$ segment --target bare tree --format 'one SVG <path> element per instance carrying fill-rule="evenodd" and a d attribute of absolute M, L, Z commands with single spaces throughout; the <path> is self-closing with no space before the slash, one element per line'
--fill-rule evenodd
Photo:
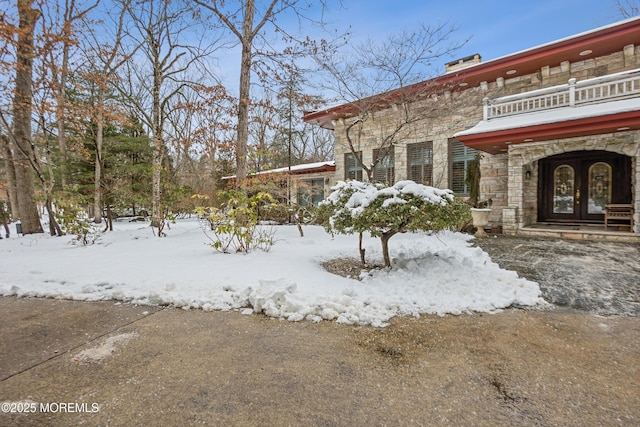
<path fill-rule="evenodd" d="M 305 123 L 300 131 L 298 144 L 294 146 L 298 152 L 294 155 L 304 159 L 308 162 L 318 162 L 334 160 L 334 141 L 333 134 L 330 130 L 325 129 Z"/>
<path fill-rule="evenodd" d="M 121 53 L 121 47 L 123 35 L 125 18 L 129 8 L 130 0 L 124 0 L 114 5 L 109 16 L 113 30 L 112 34 L 105 26 L 100 27 L 98 31 L 89 30 L 82 49 L 86 64 L 90 64 L 84 71 L 85 79 L 89 81 L 96 93 L 95 100 L 90 105 L 86 105 L 85 114 L 89 114 L 91 123 L 95 124 L 95 129 L 91 129 L 95 143 L 94 188 L 94 223 L 102 223 L 103 200 L 102 189 L 104 131 L 108 117 L 114 115 L 107 105 L 107 95 L 114 85 L 117 71 L 129 58 Z M 107 36 L 97 33 L 100 31 L 106 32 Z"/>
<path fill-rule="evenodd" d="M 33 69 L 35 24 L 40 15 L 39 11 L 33 8 L 33 0 L 17 0 L 17 7 L 20 25 L 15 30 L 17 34 L 15 69 L 15 87 L 13 101 L 13 115 L 12 126 L 4 113 L 0 110 L 1 120 L 7 134 L 12 154 L 12 166 L 15 170 L 16 184 L 16 196 L 23 234 L 43 233 L 35 200 L 32 174 L 35 167 L 35 153 L 31 130 L 32 73 Z"/>
<path fill-rule="evenodd" d="M 246 0 L 235 2 L 226 2 L 222 0 L 195 0 L 195 2 L 214 14 L 217 19 L 231 32 L 241 48 L 239 87 L 239 95 L 237 112 L 236 175 L 236 185 L 241 186 L 246 178 L 251 96 L 251 73 L 258 71 L 258 58 L 276 60 L 283 57 L 277 53 L 285 53 L 289 57 L 302 54 L 302 50 L 290 47 L 281 49 L 279 52 L 271 47 L 271 41 L 267 38 L 268 30 L 284 36 L 287 43 L 310 50 L 315 50 L 319 48 L 309 39 L 298 40 L 285 29 L 276 23 L 276 17 L 287 13 L 306 21 L 310 19 L 303 14 L 313 7 L 312 3 L 301 0 L 270 0 L 266 1 Z M 259 75 L 265 76 L 275 71 L 266 66 Z M 325 5 L 322 0 L 319 5 L 324 9 Z M 287 66 L 295 66 L 290 61 Z"/>
<path fill-rule="evenodd" d="M 162 173 L 168 151 L 164 140 L 165 122 L 172 105 L 179 101 L 175 98 L 193 83 L 185 80 L 185 72 L 214 49 L 215 43 L 209 45 L 206 51 L 191 43 L 185 43 L 189 36 L 194 40 L 198 35 L 191 31 L 195 22 L 184 18 L 191 12 L 179 4 L 166 0 L 150 2 L 137 2 L 130 5 L 129 16 L 132 25 L 127 32 L 133 43 L 127 56 L 132 58 L 127 64 L 127 75 L 120 84 L 119 91 L 136 112 L 150 131 L 153 143 L 152 196 L 152 226 L 160 228 L 158 235 L 162 235 L 161 229 L 164 223 L 164 215 L 162 203 Z"/>
<path fill-rule="evenodd" d="M 433 26 L 423 25 L 417 30 L 393 34 L 382 42 L 366 41 L 342 56 L 316 56 L 329 81 L 325 88 L 334 91 L 339 99 L 350 107 L 345 120 L 345 133 L 348 147 L 354 159 L 366 174 L 369 181 L 374 181 L 375 167 L 392 153 L 394 145 L 406 137 L 412 125 L 439 116 L 445 108 L 451 108 L 451 102 L 433 102 L 439 99 L 443 100 L 451 89 L 446 80 L 433 79 L 433 63 L 443 57 L 449 57 L 467 42 L 452 40 L 455 28 L 447 24 Z M 365 163 L 358 154 L 364 145 L 375 149 L 372 163 Z M 380 111 L 390 111 L 384 120 L 380 120 Z"/>
<path fill-rule="evenodd" d="M 99 0 L 93 2 L 87 5 L 78 4 L 76 0 L 66 0 L 62 2 L 44 3 L 42 8 L 47 8 L 47 13 L 43 13 L 43 32 L 52 41 L 51 45 L 59 48 L 52 47 L 46 51 L 47 58 L 44 60 L 50 74 L 51 88 L 55 98 L 56 134 L 58 148 L 60 152 L 61 161 L 58 166 L 60 170 L 60 180 L 63 188 L 67 186 L 67 150 L 66 131 L 68 78 L 71 72 L 70 63 L 72 48 L 78 45 L 77 35 L 81 32 L 79 27 L 86 21 L 88 14 L 98 6 Z"/>
<path fill-rule="evenodd" d="M 624 19 L 627 19 L 636 16 L 640 15 L 640 6 L 637 0 L 615 0 L 615 6 L 619 15 Z"/>
<path fill-rule="evenodd" d="M 333 143 L 332 132 L 302 122 L 304 111 L 311 111 L 320 107 L 324 102 L 320 97 L 307 94 L 302 87 L 305 80 L 301 75 L 291 70 L 288 76 L 283 82 L 277 95 L 277 106 L 280 119 L 277 133 L 272 144 L 282 152 L 287 153 L 288 164 L 299 164 L 307 162 L 315 162 L 333 159 Z"/>
<path fill-rule="evenodd" d="M 41 184 L 45 197 L 45 207 L 49 215 L 49 226 L 51 235 L 61 236 L 63 232 L 57 221 L 54 209 L 54 189 L 56 184 L 55 169 L 59 170 L 63 189 L 68 185 L 66 179 L 68 163 L 67 148 L 68 118 L 74 117 L 69 107 L 68 96 L 68 81 L 74 70 L 69 69 L 73 49 L 78 43 L 77 35 L 81 34 L 81 25 L 86 22 L 87 14 L 97 6 L 97 1 L 82 9 L 75 0 L 65 0 L 64 5 L 60 2 L 40 4 L 42 17 L 39 34 L 41 41 L 38 47 L 39 66 L 34 85 L 34 110 L 36 114 L 38 126 L 33 137 L 39 147 L 35 150 L 32 165 Z M 57 163 L 52 147 L 55 140 L 61 156 Z"/>
<path fill-rule="evenodd" d="M 247 161 L 247 169 L 249 173 L 272 169 L 286 165 L 286 153 L 274 148 L 273 144 L 274 134 L 277 127 L 277 112 L 272 100 L 268 97 L 264 97 L 258 102 L 253 102 L 250 108 L 249 131 L 250 140 L 253 142 L 248 146 Z"/>
<path fill-rule="evenodd" d="M 170 138 L 173 143 L 177 173 L 183 182 L 199 194 L 204 194 L 212 198 L 216 195 L 217 185 L 215 173 L 219 157 L 221 152 L 228 149 L 235 137 L 233 119 L 235 100 L 228 95 L 224 86 L 218 84 L 213 86 L 201 85 L 194 86 L 192 91 L 187 92 L 181 96 L 181 102 L 177 104 L 168 116 L 169 125 L 167 130 Z"/>

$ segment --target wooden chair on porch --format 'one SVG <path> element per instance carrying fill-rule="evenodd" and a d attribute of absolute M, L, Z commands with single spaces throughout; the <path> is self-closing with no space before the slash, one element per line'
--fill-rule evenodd
<path fill-rule="evenodd" d="M 633 208 L 632 204 L 605 204 L 605 229 L 606 231 L 609 225 L 609 221 L 613 220 L 618 221 L 628 221 L 631 228 L 633 225 Z"/>

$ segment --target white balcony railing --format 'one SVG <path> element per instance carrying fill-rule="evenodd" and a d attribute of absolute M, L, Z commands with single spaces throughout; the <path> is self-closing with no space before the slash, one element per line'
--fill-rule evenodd
<path fill-rule="evenodd" d="M 573 107 L 587 104 L 603 102 L 632 97 L 640 95 L 640 69 L 632 70 L 577 82 L 575 78 L 570 79 L 567 84 L 494 99 L 485 98 L 483 115 L 485 121 L 497 118 L 563 107 Z"/>

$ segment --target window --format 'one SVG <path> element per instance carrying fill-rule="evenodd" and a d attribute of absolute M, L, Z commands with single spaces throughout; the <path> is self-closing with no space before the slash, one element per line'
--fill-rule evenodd
<path fill-rule="evenodd" d="M 417 183 L 432 186 L 433 162 L 433 145 L 431 141 L 412 144 L 407 144 L 407 149 L 408 179 Z"/>
<path fill-rule="evenodd" d="M 356 158 L 353 153 L 345 153 L 345 180 L 354 180 L 363 181 L 363 172 L 362 168 L 360 164 Z M 361 161 L 362 158 L 362 152 L 357 152 L 356 154 Z"/>
<path fill-rule="evenodd" d="M 387 185 L 392 185 L 395 181 L 395 170 L 394 147 L 393 146 L 385 148 L 373 150 L 373 158 L 379 160 L 377 164 L 375 165 L 373 173 L 374 179 L 377 182 L 383 183 Z"/>
<path fill-rule="evenodd" d="M 317 206 L 324 198 L 324 178 L 320 178 L 316 179 L 304 180 L 299 181 L 297 198 L 299 206 Z"/>
<path fill-rule="evenodd" d="M 450 157 L 450 187 L 453 192 L 457 194 L 468 194 L 469 190 L 468 186 L 465 182 L 467 165 L 469 161 L 474 159 L 478 152 L 474 149 L 467 147 L 461 142 L 454 139 L 449 139 Z"/>

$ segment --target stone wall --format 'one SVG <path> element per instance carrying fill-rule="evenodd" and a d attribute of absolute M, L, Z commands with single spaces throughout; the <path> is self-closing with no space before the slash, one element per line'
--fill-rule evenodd
<path fill-rule="evenodd" d="M 558 154 L 575 151 L 581 151 L 602 150 L 625 155 L 631 157 L 632 181 L 632 198 L 634 202 L 634 232 L 640 233 L 640 167 L 640 131 L 626 131 L 607 134 L 554 140 L 537 143 L 511 145 L 508 152 L 509 164 L 508 197 L 508 207 L 516 209 L 515 218 L 515 224 L 505 225 L 507 229 L 516 229 L 537 222 L 537 200 L 538 160 Z M 530 171 L 530 179 L 526 178 L 526 171 Z"/>
<path fill-rule="evenodd" d="M 429 97 L 412 106 L 418 119 L 399 134 L 395 144 L 395 179 L 407 179 L 407 144 L 428 141 L 433 142 L 433 177 L 434 187 L 450 188 L 449 153 L 449 140 L 455 133 L 472 127 L 482 120 L 482 101 L 484 97 L 495 98 L 567 83 L 570 78 L 581 80 L 615 73 L 635 68 L 640 64 L 640 46 L 628 45 L 618 52 L 605 56 L 571 63 L 567 61 L 542 67 L 536 73 L 488 82 L 482 82 L 479 86 L 466 89 L 457 88 L 437 97 Z M 484 153 L 481 162 L 481 199 L 493 199 L 493 209 L 490 221 L 493 225 L 503 223 L 505 229 L 516 229 L 524 225 L 535 223 L 537 218 L 537 200 L 538 160 L 547 156 L 575 150 L 591 150 L 600 149 L 622 153 L 633 157 L 636 224 L 636 232 L 640 226 L 640 196 L 638 188 L 640 181 L 637 134 L 632 132 L 509 146 L 508 152 L 494 155 Z M 384 138 L 393 132 L 402 116 L 402 109 L 393 107 L 384 110 L 367 117 L 362 126 L 361 133 L 356 139 L 356 150 L 362 151 L 364 164 L 372 164 L 374 149 L 379 147 Z M 345 135 L 345 128 L 356 119 L 352 118 L 334 122 L 335 132 L 336 180 L 345 180 L 344 154 L 350 152 Z"/>

